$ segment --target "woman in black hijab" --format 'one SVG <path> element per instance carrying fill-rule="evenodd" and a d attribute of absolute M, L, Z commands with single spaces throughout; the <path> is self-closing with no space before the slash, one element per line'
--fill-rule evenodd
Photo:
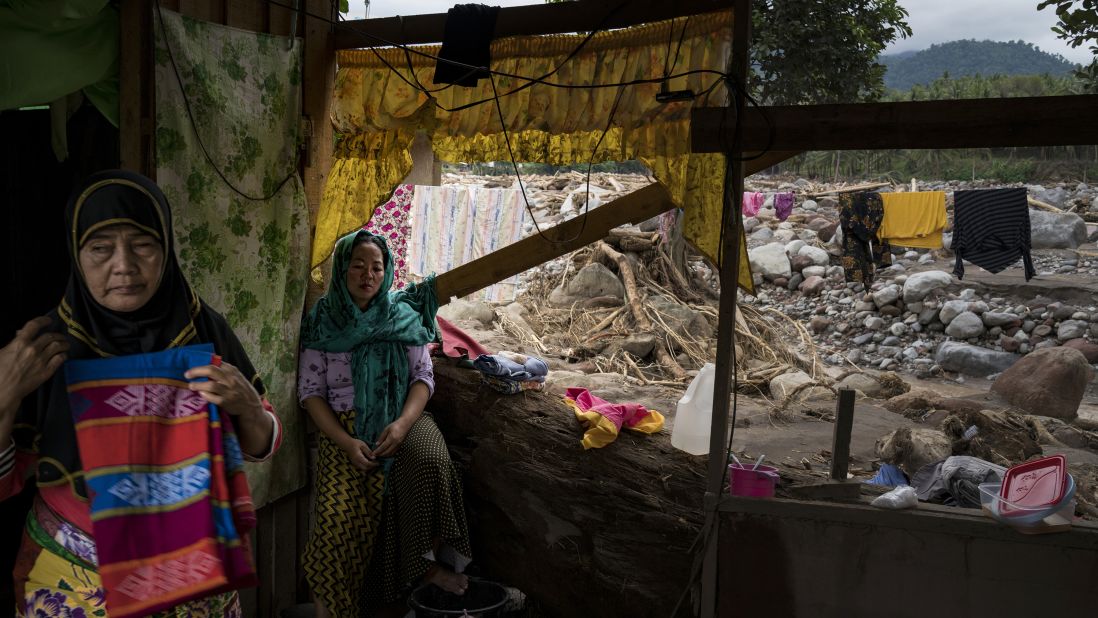
<path fill-rule="evenodd" d="M 25 615 L 33 615 L 42 604 L 70 610 L 71 615 L 100 615 L 104 596 L 99 589 L 87 494 L 64 377 L 57 371 L 65 360 L 99 358 L 154 352 L 190 344 L 211 343 L 224 363 L 191 369 L 187 379 L 208 378 L 189 387 L 232 415 L 244 454 L 252 460 L 271 457 L 280 439 L 280 425 L 263 396 L 264 388 L 243 348 L 223 317 L 207 306 L 190 287 L 176 260 L 170 209 L 164 194 L 150 179 L 122 170 L 94 174 L 70 200 L 66 213 L 66 232 L 72 267 L 69 283 L 59 307 L 48 315 L 28 322 L 8 345 L 0 349 L 0 501 L 18 493 L 32 475 L 39 490 L 28 526 L 39 535 L 25 535 L 16 574 L 16 594 L 22 594 Z M 92 581 L 43 590 L 34 576 L 34 561 L 43 552 L 55 552 L 85 570 Z M 235 592 L 197 602 L 200 615 L 235 616 L 240 612 Z M 66 595 L 65 587 L 80 588 Z"/>

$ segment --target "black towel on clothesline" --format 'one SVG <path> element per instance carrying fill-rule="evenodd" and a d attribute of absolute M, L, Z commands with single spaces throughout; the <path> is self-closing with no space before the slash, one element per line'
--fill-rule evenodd
<path fill-rule="evenodd" d="M 479 4 L 459 4 L 448 10 L 443 41 L 436 66 L 433 80 L 435 84 L 454 84 L 459 86 L 472 87 L 476 86 L 479 80 L 488 77 L 488 72 L 484 70 L 471 71 L 471 69 L 443 61 L 448 60 L 477 67 L 489 67 L 491 58 L 490 49 L 494 34 L 499 7 Z"/>
<path fill-rule="evenodd" d="M 1027 281 L 1036 274 L 1031 257 L 1031 231 L 1026 188 L 1009 189 L 967 190 L 954 192 L 954 230 L 951 248 L 956 254 L 954 274 L 959 278 L 963 278 L 964 270 L 962 260 L 966 260 L 992 273 L 999 273 L 1022 257 Z"/>

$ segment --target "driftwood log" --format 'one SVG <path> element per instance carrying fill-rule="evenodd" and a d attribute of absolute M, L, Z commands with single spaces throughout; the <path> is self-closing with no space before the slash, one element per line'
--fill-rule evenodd
<path fill-rule="evenodd" d="M 613 444 L 584 452 L 580 442 L 584 429 L 558 396 L 536 391 L 504 396 L 483 385 L 476 371 L 458 368 L 446 359 L 435 362 L 436 389 L 429 406 L 448 441 L 454 460 L 462 470 L 475 561 L 487 577 L 521 588 L 543 616 L 668 617 L 688 583 L 693 557 L 689 551 L 702 524 L 705 460 L 671 448 L 669 432 L 648 436 L 623 432 Z M 689 596 L 680 615 L 689 614 Z"/>

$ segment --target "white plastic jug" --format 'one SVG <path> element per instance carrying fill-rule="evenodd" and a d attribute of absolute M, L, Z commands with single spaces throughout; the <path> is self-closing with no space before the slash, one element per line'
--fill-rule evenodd
<path fill-rule="evenodd" d="M 679 400 L 673 424 L 671 442 L 674 447 L 694 455 L 703 455 L 709 453 L 715 378 L 715 364 L 706 363 L 691 383 L 683 397 Z"/>

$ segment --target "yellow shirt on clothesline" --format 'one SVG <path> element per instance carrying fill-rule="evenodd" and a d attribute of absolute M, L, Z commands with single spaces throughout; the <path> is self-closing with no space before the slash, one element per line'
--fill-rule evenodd
<path fill-rule="evenodd" d="M 942 249 L 942 233 L 947 224 L 945 193 L 940 191 L 925 192 L 881 193 L 884 210 L 883 220 L 878 233 L 879 238 L 897 246 L 930 249 Z"/>

